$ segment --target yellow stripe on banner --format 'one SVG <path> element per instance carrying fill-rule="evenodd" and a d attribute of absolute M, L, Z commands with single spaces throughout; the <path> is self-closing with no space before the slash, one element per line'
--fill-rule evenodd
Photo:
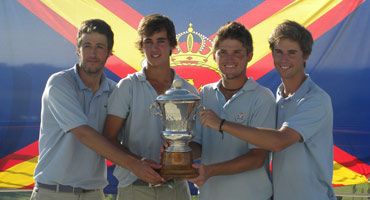
<path fill-rule="evenodd" d="M 366 177 L 365 176 L 355 172 L 338 163 L 334 161 L 334 165 L 333 180 L 332 184 L 343 185 L 353 185 L 363 183 L 367 183 L 368 181 Z"/>
<path fill-rule="evenodd" d="M 12 167 L 4 171 L 0 172 L 0 188 L 21 188 L 27 186 L 28 186 L 34 183 L 33 174 L 34 174 L 34 170 L 36 166 L 39 157 L 35 157 L 31 159 L 23 162 Z"/>
<path fill-rule="evenodd" d="M 254 27 L 250 29 L 254 42 L 254 55 L 252 61 L 247 65 L 250 66 L 271 52 L 269 48 L 268 42 L 268 38 L 275 27 L 286 20 L 290 20 L 295 21 L 306 27 L 322 16 L 342 1 L 340 0 L 299 0 L 292 3 L 273 15 L 268 18 Z"/>
<path fill-rule="evenodd" d="M 80 23 L 85 20 L 94 18 L 98 18 L 103 20 L 107 22 L 111 27 L 113 31 L 115 36 L 114 49 L 114 54 L 129 65 L 138 71 L 141 69 L 141 62 L 143 58 L 141 54 L 135 47 L 134 43 L 137 38 L 137 31 L 132 27 L 111 12 L 100 4 L 95 1 L 91 0 L 65 0 L 61 1 L 49 0 L 41 0 L 43 3 L 74 26 L 79 27 Z"/>

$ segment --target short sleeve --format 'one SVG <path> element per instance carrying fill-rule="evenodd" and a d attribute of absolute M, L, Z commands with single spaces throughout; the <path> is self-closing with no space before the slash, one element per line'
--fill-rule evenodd
<path fill-rule="evenodd" d="M 311 137 L 315 134 L 319 132 L 322 127 L 324 121 L 328 119 L 332 113 L 331 110 L 331 106 L 330 99 L 328 99 L 323 96 L 315 96 L 317 97 L 304 98 L 300 99 L 297 105 L 297 109 L 294 115 L 290 116 L 282 125 L 293 129 L 300 133 L 304 141 L 308 140 Z"/>
<path fill-rule="evenodd" d="M 78 99 L 76 86 L 69 80 L 62 76 L 58 75 L 51 77 L 48 82 L 45 88 L 43 96 L 43 100 L 59 125 L 64 132 L 67 132 L 72 129 L 79 126 L 87 124 L 87 117 L 83 110 L 82 106 Z"/>
<path fill-rule="evenodd" d="M 130 80 L 126 78 L 119 81 L 119 82 L 113 90 L 113 91 L 108 100 L 108 114 L 116 116 L 125 119 L 130 111 L 130 107 L 132 99 L 132 84 Z"/>

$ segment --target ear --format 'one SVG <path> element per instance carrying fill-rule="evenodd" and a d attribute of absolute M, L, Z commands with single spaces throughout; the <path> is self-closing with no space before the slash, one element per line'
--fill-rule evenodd
<path fill-rule="evenodd" d="M 216 62 L 216 55 L 214 54 L 216 54 L 214 50 L 213 53 L 212 53 L 214 61 Z"/>
<path fill-rule="evenodd" d="M 176 46 L 172 46 L 174 47 L 170 47 L 170 52 L 169 56 L 172 56 L 173 50 L 176 49 Z"/>
<path fill-rule="evenodd" d="M 80 56 L 80 50 L 77 46 L 76 51 L 76 55 L 79 56 Z"/>
<path fill-rule="evenodd" d="M 309 59 L 310 55 L 307 55 L 303 56 L 304 63 L 305 62 Z"/>
<path fill-rule="evenodd" d="M 247 57 L 247 61 L 250 62 L 252 60 L 253 56 L 253 52 L 249 52 L 251 53 L 248 53 Z"/>

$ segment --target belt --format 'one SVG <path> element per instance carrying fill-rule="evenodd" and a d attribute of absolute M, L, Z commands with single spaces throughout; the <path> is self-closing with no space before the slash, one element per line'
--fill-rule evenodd
<path fill-rule="evenodd" d="M 140 179 L 138 179 L 132 183 L 132 185 L 137 186 L 142 186 L 155 187 L 168 185 L 169 187 L 173 185 L 175 182 L 175 180 L 174 179 L 170 179 L 165 182 L 162 184 L 160 184 L 154 185 Z"/>
<path fill-rule="evenodd" d="M 91 192 L 99 190 L 97 189 L 84 189 L 80 187 L 74 187 L 66 185 L 56 184 L 58 185 L 52 185 L 40 183 L 36 183 L 34 187 L 41 188 L 55 191 L 56 192 L 61 192 L 72 193 L 77 194 Z"/>

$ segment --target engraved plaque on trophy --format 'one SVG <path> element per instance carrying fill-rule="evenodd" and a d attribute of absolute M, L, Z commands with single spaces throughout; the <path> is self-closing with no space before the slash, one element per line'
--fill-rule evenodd
<path fill-rule="evenodd" d="M 200 98 L 198 95 L 191 93 L 187 90 L 181 88 L 183 83 L 179 80 L 175 80 L 173 83 L 175 89 L 166 90 L 165 94 L 161 95 L 156 98 L 156 103 L 152 104 L 150 108 L 153 115 L 159 115 L 163 122 L 163 130 L 161 135 L 164 140 L 169 143 L 169 147 L 165 149 L 162 155 L 162 169 L 159 171 L 161 176 L 167 179 L 173 178 L 176 179 L 180 179 L 193 178 L 198 176 L 198 174 L 192 166 L 193 161 L 191 149 L 187 144 L 193 137 L 192 127 L 195 119 L 196 113 Z"/>

